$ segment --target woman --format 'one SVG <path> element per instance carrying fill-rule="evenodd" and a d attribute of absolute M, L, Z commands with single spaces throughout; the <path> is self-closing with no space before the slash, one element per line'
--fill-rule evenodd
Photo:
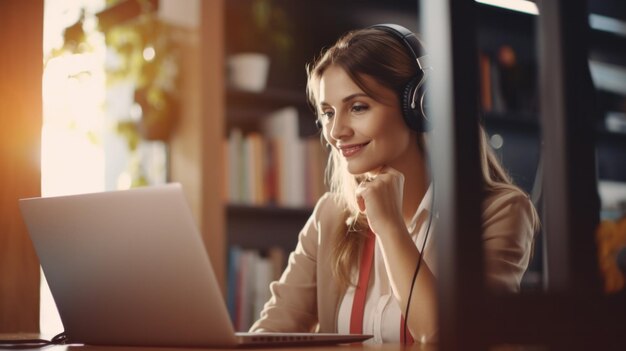
<path fill-rule="evenodd" d="M 270 285 L 272 295 L 251 331 L 262 332 L 360 332 L 374 335 L 373 342 L 403 342 L 405 308 L 410 300 L 407 322 L 409 337 L 419 341 L 434 341 L 436 333 L 436 216 L 432 216 L 432 185 L 427 164 L 427 150 L 423 128 L 406 118 L 406 99 L 417 100 L 415 89 L 424 78 L 421 65 L 416 64 L 415 44 L 406 43 L 405 33 L 413 34 L 401 27 L 385 25 L 351 32 L 342 37 L 309 67 L 307 88 L 310 101 L 316 110 L 323 137 L 331 148 L 327 174 L 331 190 L 318 201 L 313 213 L 299 235 L 299 241 L 280 280 Z M 514 185 L 489 148 L 483 135 L 480 146 L 483 177 L 487 195 L 483 205 L 483 225 L 487 283 L 491 289 L 502 291 L 518 291 L 521 278 L 528 264 L 537 221 L 536 213 L 526 194 Z M 419 262 L 420 266 L 416 279 L 412 277 Z"/>

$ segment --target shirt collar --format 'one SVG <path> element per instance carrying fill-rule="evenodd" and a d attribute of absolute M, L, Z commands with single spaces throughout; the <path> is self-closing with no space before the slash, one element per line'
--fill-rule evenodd
<path fill-rule="evenodd" d="M 418 220 L 422 212 L 428 213 L 432 210 L 431 205 L 432 207 L 433 186 L 432 182 L 431 182 L 418 207 L 411 221 L 407 227 L 409 233 L 413 233 L 415 229 Z"/>

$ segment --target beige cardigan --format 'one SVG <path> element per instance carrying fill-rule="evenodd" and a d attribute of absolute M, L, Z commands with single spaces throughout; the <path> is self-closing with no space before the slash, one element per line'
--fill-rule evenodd
<path fill-rule="evenodd" d="M 343 211 L 333 195 L 327 193 L 318 202 L 312 214 L 299 234 L 299 241 L 295 250 L 290 254 L 288 266 L 279 280 L 270 284 L 272 297 L 265 305 L 260 318 L 251 328 L 251 332 L 308 332 L 312 331 L 332 333 L 337 333 L 337 316 L 339 304 L 343 295 L 333 278 L 330 264 L 333 243 L 332 236 L 337 235 L 339 226 L 343 225 Z M 487 284 L 492 290 L 503 291 L 518 291 L 521 278 L 527 267 L 529 261 L 534 233 L 535 216 L 530 202 L 526 195 L 518 191 L 502 190 L 486 198 L 483 213 L 483 231 L 485 254 Z"/>

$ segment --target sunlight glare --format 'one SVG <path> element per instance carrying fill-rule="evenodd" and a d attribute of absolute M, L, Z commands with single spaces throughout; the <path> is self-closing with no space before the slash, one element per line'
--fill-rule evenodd
<path fill-rule="evenodd" d="M 77 22 L 82 11 L 93 14 L 105 7 L 105 0 L 44 0 L 43 64 L 44 68 L 42 80 L 43 117 L 41 148 L 41 186 L 42 196 L 64 195 L 104 190 L 104 151 L 100 141 L 103 127 L 103 108 L 106 85 L 104 67 L 104 54 L 105 50 L 104 37 L 93 31 L 93 23 L 87 22 L 87 31 L 91 32 L 87 37 L 90 46 L 82 45 L 81 50 L 88 53 L 75 55 L 59 53 L 63 46 L 63 32 L 65 28 Z M 42 335 L 54 335 L 64 330 L 53 298 L 50 292 L 45 276 L 42 271 L 40 293 L 40 331 Z"/>
<path fill-rule="evenodd" d="M 65 55 L 51 59 L 46 66 L 43 79 L 44 121 L 42 132 L 42 195 L 47 196 L 100 191 L 104 190 L 104 151 L 99 141 L 103 126 L 103 107 L 105 96 L 105 76 L 103 68 L 103 58 L 94 53 L 89 54 Z"/>

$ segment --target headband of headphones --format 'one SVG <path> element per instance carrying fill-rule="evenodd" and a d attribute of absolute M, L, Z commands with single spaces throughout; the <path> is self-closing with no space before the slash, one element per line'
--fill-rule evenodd
<path fill-rule="evenodd" d="M 431 68 L 428 62 L 426 52 L 414 33 L 402 26 L 395 24 L 377 24 L 368 28 L 381 30 L 392 35 L 404 46 L 415 61 L 421 74 L 410 79 L 401 93 L 401 105 L 403 117 L 409 128 L 418 132 L 425 132 L 430 128 L 430 124 L 424 108 L 425 84 L 427 73 Z"/>
<path fill-rule="evenodd" d="M 425 50 L 413 32 L 402 26 L 395 24 L 388 23 L 384 24 L 371 25 L 370 28 L 379 29 L 392 34 L 400 40 L 412 55 L 421 71 L 432 69 L 428 62 L 428 56 Z"/>

